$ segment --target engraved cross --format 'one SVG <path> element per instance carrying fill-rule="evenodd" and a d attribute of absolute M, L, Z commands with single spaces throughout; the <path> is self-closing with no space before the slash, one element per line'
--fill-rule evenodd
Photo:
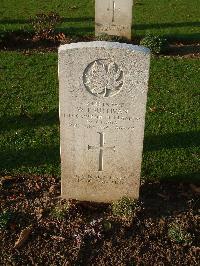
<path fill-rule="evenodd" d="M 115 1 L 112 1 L 112 13 L 113 11 L 112 16 L 112 22 L 116 21 L 115 20 L 115 9 L 116 5 Z"/>
<path fill-rule="evenodd" d="M 102 132 L 98 132 L 99 135 L 100 133 L 100 145 L 98 146 L 92 146 L 88 145 L 88 150 L 93 150 L 100 149 L 99 154 L 99 170 L 97 171 L 103 171 L 103 152 L 106 150 L 111 150 L 115 151 L 115 146 L 109 147 L 105 147 L 104 144 L 104 138 L 105 134 Z"/>

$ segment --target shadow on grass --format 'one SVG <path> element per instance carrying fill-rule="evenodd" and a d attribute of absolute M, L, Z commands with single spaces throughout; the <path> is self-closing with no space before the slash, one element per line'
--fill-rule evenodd
<path fill-rule="evenodd" d="M 161 179 L 165 181 L 162 182 L 167 182 L 174 183 L 178 182 L 191 183 L 200 183 L 200 172 L 191 172 L 193 173 L 182 174 L 171 176 L 165 176 L 165 177 Z"/>
<path fill-rule="evenodd" d="M 64 18 L 63 17 L 62 22 L 94 22 L 95 19 L 92 17 L 79 17 L 77 18 Z"/>
<path fill-rule="evenodd" d="M 57 28 L 55 32 L 55 38 L 49 39 L 33 40 L 34 35 L 34 31 L 32 29 L 24 30 L 9 31 L 9 30 L 5 31 L 1 29 L 0 32 L 0 49 L 6 50 L 16 51 L 17 49 L 21 50 L 26 49 L 39 49 L 48 48 L 48 50 L 52 50 L 57 51 L 57 47 L 61 44 L 60 40 L 56 38 L 56 35 L 59 35 L 59 33 L 63 33 L 68 37 L 73 38 L 74 43 L 75 42 L 84 40 L 85 37 L 87 41 L 88 41 L 92 39 L 93 41 L 94 31 L 94 27 L 70 27 L 66 26 L 66 27 L 61 28 Z"/>
<path fill-rule="evenodd" d="M 184 43 L 185 44 L 198 43 L 200 39 L 200 34 L 198 33 L 178 34 L 169 34 L 161 33 L 157 32 L 159 33 L 153 33 L 153 35 L 157 35 L 162 36 L 168 40 L 170 42 L 178 42 L 180 41 Z M 139 39 L 145 37 L 147 32 L 144 34 L 140 34 L 139 36 L 136 34 L 134 34 L 134 29 L 133 31 L 133 37 L 134 35 Z M 151 33 L 150 31 L 149 33 Z"/>
<path fill-rule="evenodd" d="M 0 19 L 0 24 L 4 25 L 7 24 L 23 24 L 30 23 L 30 20 L 28 19 Z"/>
<path fill-rule="evenodd" d="M 58 111 L 49 111 L 51 112 L 43 113 L 37 113 L 32 115 L 30 114 L 26 114 L 18 116 L 9 117 L 5 116 L 4 117 L 0 117 L 0 123 L 1 127 L 0 128 L 0 132 L 12 130 L 15 130 L 23 128 L 33 128 L 41 126 L 51 125 L 58 124 L 59 122 L 59 116 Z"/>
<path fill-rule="evenodd" d="M 1 164 L 0 169 L 0 173 L 4 173 L 4 171 L 8 172 L 19 167 L 41 167 L 48 168 L 48 166 L 53 165 L 58 165 L 60 162 L 60 157 L 59 146 L 44 146 L 46 145 L 35 148 L 29 148 L 22 150 L 18 150 L 16 151 L 13 146 L 13 148 L 2 151 L 0 151 Z"/>
<path fill-rule="evenodd" d="M 86 35 L 89 34 L 94 33 L 94 26 L 88 27 L 82 27 L 76 26 L 78 27 L 65 26 L 67 27 L 62 26 L 61 28 L 61 26 L 56 29 L 56 32 L 63 32 L 65 35 L 76 36 L 78 37 L 82 35 Z"/>
<path fill-rule="evenodd" d="M 200 22 L 196 21 L 198 22 L 181 22 L 173 23 L 175 22 L 169 23 L 161 23 L 145 24 L 136 24 L 132 27 L 136 30 L 139 30 L 154 29 L 172 28 L 191 27 L 200 27 Z"/>
<path fill-rule="evenodd" d="M 74 26 L 62 25 L 62 23 L 75 23 L 94 22 L 94 18 L 92 17 L 81 17 L 73 18 L 63 17 L 59 27 L 57 27 L 56 31 L 58 32 L 62 32 L 68 35 L 74 36 L 75 35 L 79 36 L 80 35 L 85 35 L 89 34 L 94 33 L 94 25 L 89 27 L 85 27 L 83 23 L 82 27 L 81 27 L 77 25 L 77 28 L 74 24 Z M 146 30 L 160 29 L 171 28 L 176 28 L 178 29 L 184 27 L 200 27 L 200 22 L 196 21 L 192 22 L 188 22 L 164 23 L 140 24 L 135 24 L 134 22 L 132 29 L 133 31 Z M 184 34 L 162 34 L 164 33 L 160 34 L 163 35 L 170 40 L 175 41 L 183 40 L 184 41 L 195 41 L 200 40 L 200 34 L 198 33 Z M 1 20 L 0 21 L 0 25 L 13 24 L 30 24 L 31 20 L 32 19 L 3 19 Z M 15 33 L 15 31 L 10 30 L 10 33 L 11 32 Z M 32 29 L 28 30 L 32 33 Z M 17 35 L 17 30 L 16 32 Z"/>
<path fill-rule="evenodd" d="M 184 55 L 193 54 L 191 55 L 200 54 L 200 47 L 197 43 L 197 45 L 191 44 L 193 45 L 186 44 L 188 45 L 180 46 L 179 44 L 178 48 L 176 45 L 171 45 L 168 49 L 168 51 L 166 51 L 166 54 L 168 54 L 172 56 Z"/>
<path fill-rule="evenodd" d="M 4 25 L 7 24 L 29 24 L 34 17 L 33 15 L 30 19 L 4 19 L 0 20 L 0 24 Z M 90 22 L 94 21 L 94 18 L 92 17 L 83 17 L 71 18 L 67 18 L 63 17 L 65 18 L 61 18 L 61 23 L 66 22 Z"/>
<path fill-rule="evenodd" d="M 200 27 L 200 22 L 198 21 L 194 21 L 196 22 L 175 22 L 161 23 L 143 24 L 134 24 L 133 28 L 137 30 L 156 29 L 171 28 L 178 27 L 176 28 L 187 27 Z M 94 17 L 78 17 L 72 18 L 64 17 L 61 19 L 61 23 L 66 22 L 92 22 L 95 20 Z M 4 25 L 5 24 L 23 24 L 30 23 L 31 18 L 29 19 L 2 19 L 0 20 L 0 24 Z"/>
<path fill-rule="evenodd" d="M 200 146 L 200 132 L 196 132 L 190 131 L 188 132 L 174 133 L 162 135 L 160 135 L 146 136 L 144 140 L 144 151 L 154 151 L 164 149 L 181 148 L 185 148 L 193 146 Z"/>
<path fill-rule="evenodd" d="M 178 29 L 184 27 L 200 27 L 200 22 L 180 22 L 178 23 L 162 23 L 144 24 L 133 24 L 132 28 L 133 34 L 134 37 L 135 33 L 136 32 L 142 30 L 153 30 L 157 29 L 159 30 L 167 28 L 176 28 Z M 170 34 L 160 33 L 158 31 L 157 35 L 161 35 L 168 39 L 170 41 L 184 41 L 188 43 L 200 40 L 200 34 L 198 33 L 187 33 L 189 34 L 179 33 L 175 34 L 171 33 Z"/>
<path fill-rule="evenodd" d="M 54 165 L 58 165 L 60 161 L 59 146 L 42 145 L 35 148 L 31 148 L 27 147 L 27 149 L 21 150 L 15 150 L 15 146 L 11 139 L 10 146 L 11 147 L 0 151 L 0 156 L 1 160 L 0 167 L 0 172 L 4 172 L 4 171 L 8 172 L 19 167 L 39 167 L 44 165 L 44 168 L 48 168 L 48 166 Z M 1 133 L 5 132 L 5 135 L 9 130 L 27 129 L 54 125 L 59 123 L 58 111 L 51 111 L 47 113 L 29 115 L 27 114 L 25 115 L 9 117 L 1 117 L 0 120 L 1 127 L 0 130 Z"/>

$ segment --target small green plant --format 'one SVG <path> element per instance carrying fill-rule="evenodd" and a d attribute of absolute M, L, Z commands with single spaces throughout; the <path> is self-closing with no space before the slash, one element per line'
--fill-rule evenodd
<path fill-rule="evenodd" d="M 129 262 L 128 266 L 135 266 L 137 264 L 133 261 L 135 260 L 133 260 Z"/>
<path fill-rule="evenodd" d="M 7 210 L 6 210 L 1 213 L 0 214 L 0 229 L 5 229 L 8 225 L 11 219 L 11 213 Z"/>
<path fill-rule="evenodd" d="M 168 44 L 167 39 L 161 36 L 151 35 L 152 34 L 148 34 L 140 41 L 140 45 L 144 46 L 150 49 L 153 54 L 158 54 L 162 53 L 166 51 L 168 47 Z"/>
<path fill-rule="evenodd" d="M 104 231 L 108 232 L 109 231 L 112 229 L 112 223 L 110 221 L 106 220 L 104 221 L 103 222 L 103 227 Z"/>
<path fill-rule="evenodd" d="M 31 19 L 31 24 L 35 32 L 36 37 L 39 39 L 48 39 L 52 37 L 52 36 L 55 32 L 56 26 L 61 22 L 61 18 L 58 13 L 51 12 L 47 14 L 45 14 L 41 13 L 36 15 L 35 17 Z"/>
<path fill-rule="evenodd" d="M 53 208 L 50 213 L 50 215 L 54 218 L 55 218 L 59 220 L 63 220 L 68 212 L 70 207 L 69 203 L 66 203 L 62 205 L 58 205 Z"/>
<path fill-rule="evenodd" d="M 0 44 L 3 43 L 6 37 L 6 33 L 2 32 L 0 32 Z"/>
<path fill-rule="evenodd" d="M 168 231 L 168 237 L 173 241 L 179 243 L 184 243 L 186 244 L 191 242 L 192 241 L 192 237 L 190 233 L 188 233 L 184 230 L 182 228 L 179 224 L 175 223 L 172 223 L 169 228 Z"/>
<path fill-rule="evenodd" d="M 126 43 L 127 41 L 128 40 L 124 37 L 112 35 L 104 34 L 102 34 L 96 37 L 97 42 L 98 41 L 104 41 L 117 42 L 121 42 Z"/>
<path fill-rule="evenodd" d="M 116 202 L 113 202 L 111 206 L 113 215 L 127 218 L 131 217 L 134 213 L 135 210 L 137 206 L 137 202 L 134 200 L 127 197 L 124 197 L 122 198 Z"/>

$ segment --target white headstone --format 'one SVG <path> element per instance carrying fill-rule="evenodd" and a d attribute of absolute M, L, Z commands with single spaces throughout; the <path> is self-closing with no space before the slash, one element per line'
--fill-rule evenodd
<path fill-rule="evenodd" d="M 95 32 L 96 36 L 103 34 L 105 34 L 126 37 L 127 39 L 131 39 L 132 14 L 132 12 L 133 0 L 96 0 L 95 3 Z"/>
<path fill-rule="evenodd" d="M 139 192 L 144 130 L 150 59 L 150 53 L 147 48 L 125 44 L 105 42 L 90 42 L 88 43 L 78 43 L 63 45 L 59 48 L 60 119 L 61 141 L 61 161 L 62 197 L 86 201 L 109 202 L 119 199 L 124 196 L 134 198 L 138 198 Z"/>

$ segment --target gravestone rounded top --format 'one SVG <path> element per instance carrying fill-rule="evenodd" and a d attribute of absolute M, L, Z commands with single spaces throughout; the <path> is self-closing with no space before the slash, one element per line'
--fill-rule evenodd
<path fill-rule="evenodd" d="M 141 46 L 124 43 L 114 42 L 98 41 L 95 41 L 91 42 L 83 42 L 67 44 L 59 46 L 58 51 L 60 52 L 65 51 L 71 49 L 91 48 L 100 48 L 117 49 L 126 49 L 130 51 L 143 53 L 146 54 L 150 54 L 150 50 L 148 48 Z"/>

